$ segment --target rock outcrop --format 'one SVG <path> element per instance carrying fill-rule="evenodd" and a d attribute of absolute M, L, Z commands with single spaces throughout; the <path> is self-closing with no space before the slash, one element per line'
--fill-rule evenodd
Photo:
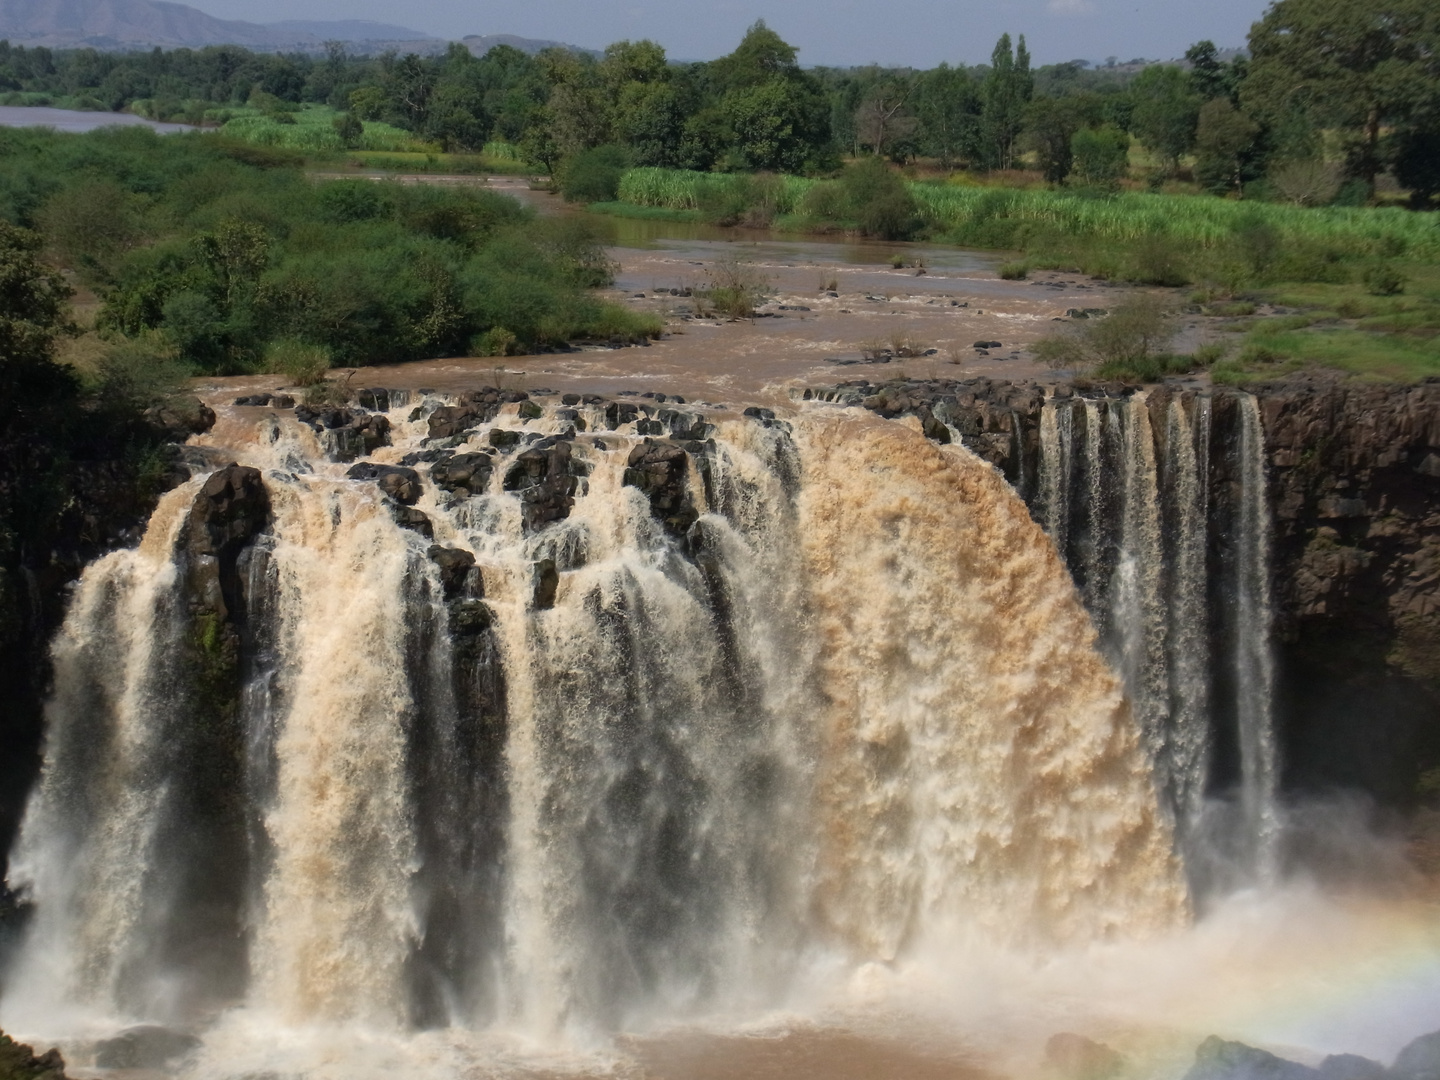
<path fill-rule="evenodd" d="M 18 1043 L 0 1031 L 0 1080 L 65 1080 L 65 1063 L 59 1051 L 53 1048 L 38 1056 L 29 1045 Z"/>

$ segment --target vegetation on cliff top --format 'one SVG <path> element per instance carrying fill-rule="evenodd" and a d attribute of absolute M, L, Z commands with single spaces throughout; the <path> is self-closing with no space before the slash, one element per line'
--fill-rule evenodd
<path fill-rule="evenodd" d="M 209 136 L 157 136 L 144 129 L 110 129 L 79 136 L 14 129 L 0 131 L 0 217 L 42 231 L 50 254 L 100 299 L 95 331 L 110 342 L 149 343 L 158 358 L 173 355 L 195 372 L 239 373 L 266 369 L 268 353 L 288 342 L 325 350 L 334 363 L 352 364 L 467 353 L 502 338 L 512 348 L 541 348 L 584 337 L 631 340 L 658 332 L 658 325 L 594 298 L 588 290 L 609 280 L 610 267 L 596 239 L 577 221 L 538 220 L 515 200 L 489 191 L 357 181 L 312 182 L 288 158 Z"/>

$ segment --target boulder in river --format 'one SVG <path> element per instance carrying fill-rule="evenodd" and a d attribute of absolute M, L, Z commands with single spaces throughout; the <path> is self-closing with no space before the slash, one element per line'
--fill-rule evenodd
<path fill-rule="evenodd" d="M 132 1027 L 109 1039 L 96 1043 L 96 1066 L 100 1068 L 129 1069 L 162 1069 L 200 1046 L 200 1040 L 194 1036 L 154 1025 Z"/>

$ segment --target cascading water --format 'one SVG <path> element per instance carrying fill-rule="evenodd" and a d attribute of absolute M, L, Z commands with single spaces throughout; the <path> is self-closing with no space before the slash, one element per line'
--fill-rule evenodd
<path fill-rule="evenodd" d="M 108 556 L 85 572 L 60 640 L 44 770 L 12 866 L 38 915 L 0 1004 L 0 1020 L 24 1031 L 135 1019 L 192 1025 L 248 1015 L 277 1030 L 320 1024 L 489 1030 L 578 1044 L 645 1023 L 778 1006 L 807 969 L 893 961 L 972 937 L 1028 948 L 1161 929 L 1181 923 L 1188 905 L 1166 815 L 1158 812 L 1142 737 L 1055 550 L 999 475 L 964 449 L 935 447 L 906 426 L 818 408 L 787 422 L 677 410 L 469 408 L 432 399 L 390 411 L 392 443 L 347 473 L 303 424 L 228 411 L 200 449 L 262 470 L 224 469 L 165 495 L 140 549 Z M 1157 542 L 1153 478 L 1126 479 L 1126 505 L 1139 499 L 1127 537 Z M 1149 428 L 1135 420 L 1122 437 L 1137 474 L 1154 467 Z M 1120 611 L 1156 610 L 1144 572 L 1114 594 Z M 204 1059 L 208 1076 L 246 1072 L 231 1049 Z M 1057 477 L 1069 476 L 1070 421 L 1056 427 Z M 329 433 L 323 446 L 343 457 L 356 446 Z"/>
<path fill-rule="evenodd" d="M 1274 674 L 1271 635 L 1272 628 L 1269 509 L 1266 493 L 1264 437 L 1257 400 L 1248 396 L 1241 401 L 1239 546 L 1238 567 L 1236 655 L 1235 659 L 1241 771 L 1241 810 L 1250 844 L 1249 857 L 1255 873 L 1263 878 L 1274 873 L 1275 848 L 1279 830 L 1274 798 L 1277 775 L 1273 709 Z"/>
<path fill-rule="evenodd" d="M 1273 695 L 1268 515 L 1263 434 L 1257 402 L 1240 394 L 1224 431 L 1216 431 L 1209 395 L 1168 393 L 1157 398 L 1138 393 L 1119 399 L 1057 398 L 1046 402 L 1040 420 L 1040 488 L 1032 511 L 1068 562 L 1101 634 L 1101 648 L 1122 674 L 1146 739 L 1163 803 L 1173 815 L 1194 882 L 1202 891 L 1266 879 L 1273 869 L 1278 831 Z M 1216 775 L 1216 741 L 1234 745 L 1234 781 Z M 1236 813 L 1216 813 L 1206 796 L 1233 797 Z M 1211 517 L 1217 515 L 1219 533 L 1234 541 L 1212 545 Z M 1217 626 L 1229 647 L 1211 649 Z"/>

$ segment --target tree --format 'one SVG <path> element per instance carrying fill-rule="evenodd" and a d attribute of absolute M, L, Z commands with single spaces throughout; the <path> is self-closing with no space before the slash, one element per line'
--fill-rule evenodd
<path fill-rule="evenodd" d="M 1225 98 L 1217 98 L 1203 104 L 1198 115 L 1196 141 L 1196 178 L 1207 189 L 1218 194 L 1233 191 L 1238 194 L 1243 190 L 1248 159 L 1252 156 L 1259 128 L 1256 122 L 1238 110 Z"/>
<path fill-rule="evenodd" d="M 364 134 L 364 127 L 362 122 L 351 112 L 337 114 L 332 121 L 332 125 L 345 148 L 352 149 L 358 146 Z"/>
<path fill-rule="evenodd" d="M 741 42 L 733 52 L 712 62 L 709 67 L 716 86 L 722 91 L 749 88 L 768 82 L 778 77 L 789 77 L 798 72 L 797 49 L 785 42 L 760 19 L 747 30 Z"/>
<path fill-rule="evenodd" d="M 1278 0 L 1252 28 L 1249 39 L 1252 58 L 1241 92 L 1245 109 L 1272 129 L 1292 117 L 1303 117 L 1311 127 L 1335 128 L 1346 136 L 1350 173 L 1371 186 L 1382 164 L 1379 149 L 1383 128 L 1406 123 L 1416 110 L 1434 102 L 1440 93 L 1440 7 L 1431 0 Z"/>
<path fill-rule="evenodd" d="M 828 106 L 818 81 L 796 64 L 797 51 L 760 21 L 750 28 L 735 51 L 707 65 L 711 87 L 722 92 L 716 111 L 702 122 L 686 123 L 681 158 L 700 157 L 706 152 L 726 155 L 721 163 L 733 168 L 802 171 L 806 162 L 818 156 L 829 141 Z"/>
<path fill-rule="evenodd" d="M 13 406 L 12 395 L 28 387 L 66 383 L 63 368 L 51 373 L 57 340 L 70 329 L 68 302 L 72 292 L 59 273 L 44 266 L 40 261 L 41 237 L 34 233 L 0 221 L 0 399 Z"/>
<path fill-rule="evenodd" d="M 1010 36 L 1006 32 L 999 40 L 992 53 L 991 68 L 982 86 L 982 157 L 987 167 L 1005 169 L 1013 168 L 1016 144 L 1022 125 L 1024 110 L 1033 93 L 1033 80 L 1030 70 L 1030 59 L 1023 34 L 1013 52 Z"/>
<path fill-rule="evenodd" d="M 897 141 L 908 139 L 916 130 L 918 123 L 906 106 L 915 88 L 914 82 L 896 77 L 877 82 L 856 111 L 854 121 L 858 142 L 871 148 L 877 156 L 884 156 L 888 146 Z"/>
<path fill-rule="evenodd" d="M 544 50 L 539 57 L 546 81 L 552 86 L 546 107 L 549 137 L 562 158 L 610 142 L 612 110 L 596 62 L 565 49 L 553 48 Z"/>
<path fill-rule="evenodd" d="M 1217 47 L 1212 41 L 1202 40 L 1189 48 L 1184 55 L 1190 65 L 1189 80 L 1191 92 L 1205 101 L 1232 96 L 1235 88 L 1233 69 L 1219 60 Z"/>
<path fill-rule="evenodd" d="M 1130 141 L 1128 134 L 1112 126 L 1107 125 L 1099 128 L 1084 128 L 1077 131 L 1071 139 L 1072 164 L 1071 177 L 1088 187 L 1113 187 L 1125 175 Z"/>
<path fill-rule="evenodd" d="M 1178 67 L 1156 64 L 1146 68 L 1131 82 L 1130 93 L 1135 102 L 1130 129 L 1160 161 L 1165 172 L 1172 173 L 1178 169 L 1180 159 L 1193 145 L 1200 104 L 1199 98 L 1191 92 L 1186 74 Z"/>
<path fill-rule="evenodd" d="M 956 159 L 973 151 L 977 140 L 980 116 L 980 98 L 975 82 L 965 70 L 942 63 L 935 69 L 923 73 L 917 78 L 914 103 L 922 152 L 937 158 L 945 169 L 953 167 Z"/>
<path fill-rule="evenodd" d="M 1394 135 L 1393 148 L 1394 172 L 1400 183 L 1411 189 L 1411 206 L 1417 210 L 1430 209 L 1434 195 L 1440 194 L 1440 125 L 1408 127 Z"/>
<path fill-rule="evenodd" d="M 1047 182 L 1059 184 L 1070 174 L 1072 163 L 1072 140 L 1077 131 L 1101 122 L 1101 103 L 1093 93 L 1061 98 L 1038 98 L 1032 101 L 1027 111 L 1025 125 L 1026 139 Z"/>

